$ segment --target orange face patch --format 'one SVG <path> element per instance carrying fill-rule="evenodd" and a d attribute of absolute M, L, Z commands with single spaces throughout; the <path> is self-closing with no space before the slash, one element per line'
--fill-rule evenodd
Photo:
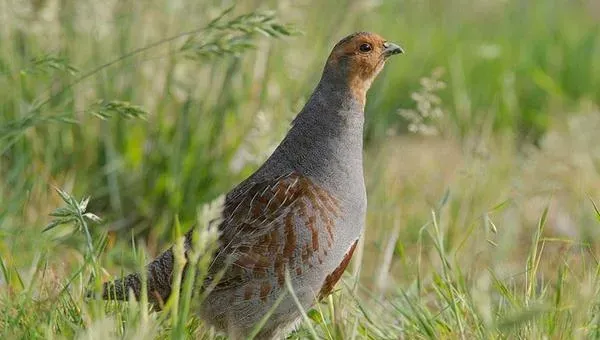
<path fill-rule="evenodd" d="M 346 63 L 344 64 L 348 85 L 354 96 L 360 103 L 364 105 L 366 97 L 366 93 L 374 79 L 383 67 L 386 57 L 384 52 L 386 40 L 377 34 L 361 32 L 349 36 L 340 41 L 334 48 L 327 62 L 329 67 L 342 67 L 341 64 Z"/>

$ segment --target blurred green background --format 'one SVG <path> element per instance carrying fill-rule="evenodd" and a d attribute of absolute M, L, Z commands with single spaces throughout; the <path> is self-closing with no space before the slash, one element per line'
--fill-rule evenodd
<path fill-rule="evenodd" d="M 109 245 L 102 257 L 114 275 L 121 268 L 134 268 L 131 239 L 145 241 L 151 256 L 168 247 L 176 215 L 186 229 L 195 222 L 198 207 L 224 193 L 255 170 L 278 143 L 317 82 L 329 51 L 339 39 L 355 31 L 373 31 L 402 46 L 407 53 L 390 61 L 369 92 L 366 110 L 366 171 L 369 201 L 369 216 L 362 262 L 378 264 L 363 270 L 364 284 L 386 292 L 419 276 L 435 277 L 437 254 L 423 254 L 428 270 L 416 266 L 414 255 L 433 245 L 423 237 L 435 211 L 444 235 L 442 247 L 474 280 L 488 270 L 516 274 L 530 251 L 531 233 L 545 206 L 551 202 L 544 236 L 560 238 L 553 255 L 573 254 L 573 245 L 595 252 L 599 234 L 593 202 L 600 201 L 600 148 L 597 135 L 600 127 L 600 2 L 593 0 L 504 0 L 240 1 L 226 17 L 223 31 L 237 37 L 242 31 L 228 20 L 241 14 L 271 10 L 284 31 L 243 35 L 240 45 L 212 45 L 199 52 L 183 47 L 220 37 L 220 31 L 205 26 L 234 2 L 226 1 L 147 0 L 143 1 L 0 0 L 0 257 L 3 261 L 5 287 L 12 270 L 31 279 L 31 264 L 40 258 L 69 274 L 78 262 L 84 236 L 63 229 L 42 235 L 41 230 L 53 219 L 47 215 L 62 204 L 54 186 L 80 197 L 92 196 L 88 209 L 104 219 L 91 227 L 95 238 L 109 230 Z M 156 41 L 198 29 L 198 33 L 152 45 Z M 108 109 L 97 101 L 118 101 L 119 109 Z M 547 270 L 554 274 L 558 264 L 551 261 Z"/>

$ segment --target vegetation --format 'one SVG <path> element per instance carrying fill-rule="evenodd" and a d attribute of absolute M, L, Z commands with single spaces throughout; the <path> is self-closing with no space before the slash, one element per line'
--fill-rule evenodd
<path fill-rule="evenodd" d="M 600 7 L 595 0 L 526 0 L 286 1 L 246 1 L 230 8 L 218 1 L 138 1 L 0 0 L 0 195 L 0 332 L 2 338 L 219 338 L 195 316 L 190 282 L 181 282 L 185 294 L 160 313 L 149 313 L 143 302 L 118 304 L 86 299 L 84 293 L 110 277 L 133 271 L 174 242 L 195 223 L 201 226 L 214 211 L 215 200 L 258 167 L 278 143 L 320 76 L 323 62 L 336 40 L 356 30 L 372 30 L 403 46 L 407 53 L 390 62 L 369 93 L 366 115 L 366 171 L 369 207 L 365 238 L 336 294 L 309 312 L 292 338 L 362 339 L 433 338 L 600 338 L 600 265 L 597 260 L 600 241 L 600 149 L 597 137 L 600 125 Z M 194 267 L 202 273 L 214 230 L 200 227 Z"/>

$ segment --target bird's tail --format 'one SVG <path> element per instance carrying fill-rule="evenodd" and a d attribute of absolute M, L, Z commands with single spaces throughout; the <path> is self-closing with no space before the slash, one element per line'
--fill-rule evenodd
<path fill-rule="evenodd" d="M 171 293 L 171 282 L 174 265 L 174 260 L 172 248 L 163 253 L 152 262 L 146 266 L 147 278 L 147 290 L 148 302 L 159 308 L 166 302 Z M 139 300 L 142 292 L 142 279 L 140 273 L 134 273 L 111 282 L 103 282 L 102 293 L 102 299 L 107 300 L 128 300 L 129 290 L 134 294 L 135 298 Z M 94 295 L 89 292 L 89 296 Z"/>

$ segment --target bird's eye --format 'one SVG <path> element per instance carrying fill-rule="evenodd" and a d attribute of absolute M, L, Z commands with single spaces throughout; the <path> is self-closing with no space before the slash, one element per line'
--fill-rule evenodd
<path fill-rule="evenodd" d="M 364 43 L 359 46 L 359 50 L 362 52 L 368 52 L 372 50 L 372 48 L 371 44 L 367 43 Z"/>

